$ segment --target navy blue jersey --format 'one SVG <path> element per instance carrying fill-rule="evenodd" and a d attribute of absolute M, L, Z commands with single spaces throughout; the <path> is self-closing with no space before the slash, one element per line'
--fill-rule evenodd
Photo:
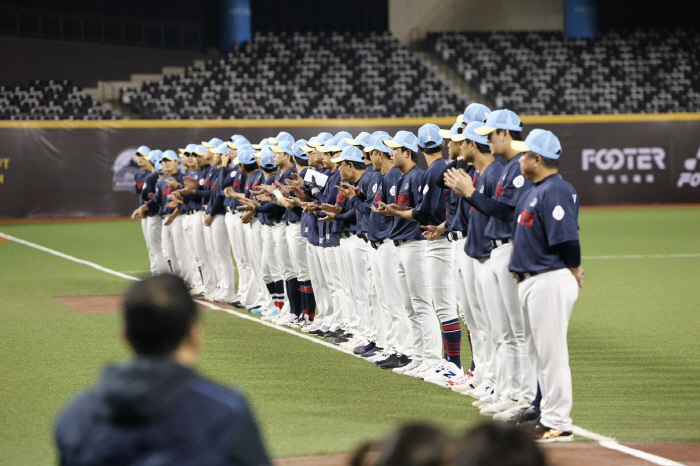
<path fill-rule="evenodd" d="M 554 246 L 567 242 L 579 240 L 578 225 L 579 200 L 575 189 L 558 174 L 547 177 L 521 196 L 516 208 L 516 217 L 513 223 L 514 232 L 513 241 L 514 247 L 509 267 L 511 272 L 537 272 L 565 268 L 566 264 Z"/>
<path fill-rule="evenodd" d="M 356 212 L 356 235 L 366 238 L 369 225 L 369 217 L 372 212 L 371 207 L 374 201 L 374 196 L 378 188 L 377 184 L 382 178 L 381 173 L 374 171 L 373 167 L 369 165 L 367 170 L 357 183 L 358 188 L 362 194 L 362 198 L 356 195 L 352 200 L 352 206 Z"/>
<path fill-rule="evenodd" d="M 202 172 L 202 177 L 200 180 L 200 185 L 201 189 L 197 191 L 197 195 L 201 197 L 202 209 L 206 211 L 212 199 L 212 187 L 218 177 L 220 169 L 219 167 L 209 166 Z"/>
<path fill-rule="evenodd" d="M 145 179 L 143 187 L 139 195 L 140 204 L 142 205 L 148 203 L 150 194 L 155 194 L 156 184 L 160 177 L 157 173 L 153 172 L 147 175 Z M 158 215 L 158 211 L 149 209 L 145 214 L 146 217 L 150 217 Z"/>
<path fill-rule="evenodd" d="M 278 171 L 275 182 L 274 181 L 274 186 L 278 188 L 286 185 L 285 181 L 291 179 L 291 174 L 297 174 L 297 170 L 295 166 L 292 167 L 283 173 Z M 299 222 L 301 218 L 302 209 L 297 207 L 298 208 L 290 209 L 285 211 L 282 218 L 287 221 L 292 222 Z"/>
<path fill-rule="evenodd" d="M 499 202 L 511 207 L 514 213 L 517 202 L 524 193 L 532 187 L 532 183 L 524 177 L 521 173 L 519 162 L 522 154 L 519 154 L 505 164 L 495 193 L 493 197 Z M 486 236 L 493 239 L 506 239 L 512 237 L 512 218 L 501 220 L 492 216 L 486 229 Z"/>
<path fill-rule="evenodd" d="M 488 238 L 484 233 L 490 217 L 476 209 L 473 205 L 470 209 L 470 215 L 468 225 L 468 233 L 467 240 L 465 244 L 465 251 L 468 256 L 476 259 L 489 257 L 492 249 Z M 496 191 L 502 167 L 499 163 L 493 162 L 485 168 L 483 174 L 476 172 L 474 176 L 476 179 L 475 187 L 477 191 L 488 197 L 492 197 Z"/>
<path fill-rule="evenodd" d="M 458 231 L 467 232 L 469 206 L 466 207 L 467 215 L 459 218 L 457 216 L 459 208 L 460 199 L 465 200 L 455 192 L 448 188 L 449 196 L 447 200 L 446 208 L 445 231 L 447 232 Z M 441 183 L 441 179 L 436 180 L 437 183 L 444 186 L 444 174 L 447 169 L 454 168 L 466 170 L 469 175 L 473 177 L 473 166 L 461 159 L 450 162 L 439 176 L 442 176 L 443 182 Z"/>
<path fill-rule="evenodd" d="M 207 215 L 219 215 L 225 213 L 224 200 L 226 199 L 223 191 L 224 189 L 224 184 L 231 171 L 231 169 L 227 167 L 221 167 L 211 179 L 211 191 L 208 207 L 206 211 Z"/>
<path fill-rule="evenodd" d="M 335 220 L 332 224 L 332 231 L 339 233 L 356 232 L 357 224 L 357 219 L 356 210 L 353 203 L 351 204 L 343 193 L 339 190 L 337 190 L 336 203 L 342 209 L 340 213 L 335 216 Z"/>
<path fill-rule="evenodd" d="M 168 195 L 183 187 L 183 175 L 178 172 L 175 175 L 162 177 L 156 182 L 155 189 L 155 196 L 147 203 L 149 210 L 154 210 L 157 214 L 162 216 L 172 214 L 175 210 L 165 206 L 170 202 L 167 198 Z M 180 188 L 171 188 L 166 182 L 170 179 L 174 179 L 180 184 Z"/>
<path fill-rule="evenodd" d="M 261 202 L 261 205 L 255 208 L 258 217 L 261 222 L 266 225 L 272 225 L 277 222 L 281 221 L 285 208 L 271 202 Z M 271 174 L 269 175 L 265 174 L 266 178 L 262 184 L 273 186 L 276 179 L 276 174 Z"/>
<path fill-rule="evenodd" d="M 335 204 L 336 202 L 338 191 L 336 187 L 341 181 L 340 171 L 336 169 L 334 172 L 328 174 L 328 179 L 317 199 L 319 203 Z M 325 247 L 335 246 L 339 245 L 339 234 L 332 229 L 332 222 L 324 222 L 319 219 L 319 234 L 321 237 L 319 244 Z"/>
<path fill-rule="evenodd" d="M 421 182 L 421 186 L 422 198 L 420 202 L 412 212 L 414 218 L 422 225 L 439 225 L 446 221 L 447 205 L 450 191 L 438 186 L 437 181 L 439 176 L 444 174 L 445 167 L 450 163 L 446 160 L 441 158 L 434 161 L 424 173 Z"/>
<path fill-rule="evenodd" d="M 376 191 L 372 185 L 374 196 L 372 205 L 377 209 L 380 203 L 391 204 L 395 203 L 396 186 L 402 175 L 401 171 L 397 168 L 391 168 L 387 173 L 383 175 L 379 171 L 379 176 L 377 176 Z M 393 224 L 393 217 L 385 216 L 371 211 L 367 235 L 370 241 L 380 241 L 388 238 Z"/>
<path fill-rule="evenodd" d="M 247 176 L 239 169 L 233 169 L 228 175 L 224 181 L 222 186 L 223 190 L 228 187 L 232 187 L 235 192 L 241 194 L 245 194 L 245 184 L 247 180 Z M 233 198 L 225 197 L 224 202 L 224 206 L 234 210 L 241 205 L 240 200 Z"/>
<path fill-rule="evenodd" d="M 393 188 L 395 193 L 395 204 L 403 207 L 414 208 L 422 201 L 421 182 L 425 173 L 421 168 L 416 165 L 400 178 Z M 399 217 L 393 217 L 392 227 L 389 236 L 390 240 L 424 240 L 420 226 L 418 222 L 403 219 Z"/>
<path fill-rule="evenodd" d="M 144 187 L 146 179 L 151 172 L 147 170 L 140 170 L 134 175 L 135 189 L 136 194 L 140 194 Z"/>

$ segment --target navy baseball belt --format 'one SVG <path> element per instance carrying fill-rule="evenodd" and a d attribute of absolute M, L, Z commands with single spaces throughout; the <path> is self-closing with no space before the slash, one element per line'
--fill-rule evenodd
<path fill-rule="evenodd" d="M 414 240 L 409 239 L 406 239 L 402 240 L 393 240 L 394 245 L 398 247 L 399 246 L 402 244 L 403 244 L 414 241 Z"/>
<path fill-rule="evenodd" d="M 465 231 L 453 231 L 448 233 L 447 238 L 449 242 L 453 242 L 463 238 L 467 238 L 467 232 Z"/>
<path fill-rule="evenodd" d="M 346 239 L 353 235 L 352 234 L 351 232 L 342 232 L 338 234 L 341 239 Z"/>
<path fill-rule="evenodd" d="M 545 270 L 536 272 L 515 272 L 515 275 L 518 282 L 519 283 L 529 278 L 542 274 L 549 272 L 554 271 L 554 269 L 547 269 L 549 270 Z"/>
<path fill-rule="evenodd" d="M 379 246 L 386 242 L 388 240 L 381 240 L 377 241 L 370 241 L 370 246 L 376 250 L 380 247 Z"/>
<path fill-rule="evenodd" d="M 512 238 L 507 238 L 503 239 L 497 239 L 495 240 L 491 239 L 489 240 L 491 247 L 495 249 L 496 248 L 502 245 L 507 244 L 512 242 Z"/>

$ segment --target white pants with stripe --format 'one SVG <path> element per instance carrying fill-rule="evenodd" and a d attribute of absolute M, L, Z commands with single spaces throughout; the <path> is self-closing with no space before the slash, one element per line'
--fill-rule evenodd
<path fill-rule="evenodd" d="M 192 214 L 192 237 L 197 256 L 199 260 L 199 264 L 203 281 L 203 286 L 205 294 L 213 293 L 216 289 L 216 274 L 213 262 L 206 244 L 204 218 L 204 212 L 200 210 Z"/>
<path fill-rule="evenodd" d="M 214 254 L 219 265 L 218 286 L 221 294 L 219 298 L 227 302 L 235 301 L 239 299 L 236 293 L 235 282 L 235 271 L 232 258 L 227 229 L 225 223 L 225 215 L 221 214 L 213 217 L 213 221 L 209 227 L 212 245 Z"/>
<path fill-rule="evenodd" d="M 169 271 L 167 263 L 163 253 L 162 240 L 162 221 L 160 216 L 156 215 L 141 219 L 142 230 L 145 240 L 149 257 L 150 269 L 151 274 L 156 274 L 165 273 Z"/>

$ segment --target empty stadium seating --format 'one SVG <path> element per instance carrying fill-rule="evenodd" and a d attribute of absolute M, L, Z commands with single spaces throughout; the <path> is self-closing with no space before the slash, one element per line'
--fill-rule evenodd
<path fill-rule="evenodd" d="M 700 111 L 700 34 L 697 29 L 655 30 L 637 30 L 608 31 L 594 39 L 568 39 L 560 32 L 462 32 L 432 33 L 429 37 L 433 49 L 484 95 L 495 101 L 495 106 L 510 108 L 520 113 L 535 115 L 693 112 Z"/>
<path fill-rule="evenodd" d="M 464 104 L 389 33 L 351 34 L 282 34 L 257 35 L 237 53 L 215 61 L 208 61 L 203 69 L 189 67 L 183 75 L 169 75 L 159 82 L 145 82 L 140 89 L 121 89 L 121 101 L 142 119 L 199 119 L 348 118 L 450 116 L 462 110 Z"/>
<path fill-rule="evenodd" d="M 26 87 L 10 87 L 0 86 L 0 120 L 60 120 L 64 119 L 81 120 L 93 120 L 118 119 L 119 115 L 113 113 L 84 93 L 81 88 L 75 86 L 69 81 L 42 81 L 36 80 Z"/>

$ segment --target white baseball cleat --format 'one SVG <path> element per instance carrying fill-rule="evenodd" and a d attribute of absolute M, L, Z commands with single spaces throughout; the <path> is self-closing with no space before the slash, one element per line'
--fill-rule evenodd
<path fill-rule="evenodd" d="M 386 359 L 392 354 L 387 352 L 381 351 L 383 352 L 379 352 L 375 355 L 369 358 L 366 358 L 367 361 L 374 363 L 385 360 Z"/>
<path fill-rule="evenodd" d="M 403 372 L 403 375 L 414 377 L 419 377 L 419 374 L 428 370 L 434 370 L 434 368 L 423 363 L 421 363 L 421 364 L 414 368 Z"/>
<path fill-rule="evenodd" d="M 511 399 L 502 399 L 483 407 L 480 411 L 480 414 L 486 416 L 493 416 L 496 414 L 512 408 L 517 405 L 517 402 Z"/>
<path fill-rule="evenodd" d="M 490 381 L 482 381 L 482 383 L 477 386 L 474 390 L 471 396 L 478 399 L 488 395 L 491 395 L 494 391 Z"/>
<path fill-rule="evenodd" d="M 423 377 L 425 381 L 445 387 L 449 387 L 448 383 L 459 379 L 465 375 L 463 369 L 458 367 L 452 362 L 443 361 L 439 369 L 432 374 Z"/>
<path fill-rule="evenodd" d="M 471 395 L 475 389 L 478 385 L 476 378 L 472 373 L 466 373 L 466 374 L 453 381 L 446 383 L 451 390 L 464 395 Z"/>
<path fill-rule="evenodd" d="M 493 417 L 494 421 L 506 422 L 517 412 L 521 409 L 529 407 L 532 403 L 524 402 L 519 402 L 510 408 L 500 412 L 496 413 Z"/>
<path fill-rule="evenodd" d="M 408 371 L 412 370 L 420 366 L 421 362 L 422 361 L 418 361 L 412 360 L 408 365 L 401 367 L 397 367 L 392 369 L 392 372 L 396 374 L 404 374 Z"/>

